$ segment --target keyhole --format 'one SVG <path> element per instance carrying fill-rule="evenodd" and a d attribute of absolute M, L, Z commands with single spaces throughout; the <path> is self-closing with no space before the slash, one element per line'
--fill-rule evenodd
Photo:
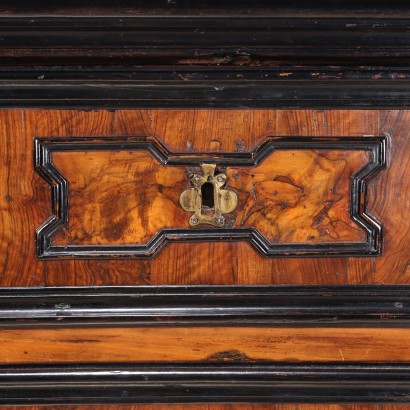
<path fill-rule="evenodd" d="M 202 207 L 213 208 L 214 208 L 214 186 L 213 184 L 209 182 L 205 182 L 201 187 L 202 205 Z"/>

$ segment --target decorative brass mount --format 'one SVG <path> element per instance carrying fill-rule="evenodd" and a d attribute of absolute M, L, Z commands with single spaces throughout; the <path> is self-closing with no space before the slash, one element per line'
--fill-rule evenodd
<path fill-rule="evenodd" d="M 232 190 L 221 188 L 227 183 L 227 176 L 221 172 L 215 175 L 216 169 L 216 164 L 201 164 L 203 175 L 195 174 L 190 174 L 189 177 L 193 187 L 187 189 L 182 192 L 180 196 L 180 204 L 185 211 L 194 212 L 190 217 L 189 222 L 191 226 L 196 226 L 202 224 L 208 224 L 220 227 L 224 227 L 225 221 L 223 214 L 232 212 L 236 209 L 238 200 L 236 193 Z"/>

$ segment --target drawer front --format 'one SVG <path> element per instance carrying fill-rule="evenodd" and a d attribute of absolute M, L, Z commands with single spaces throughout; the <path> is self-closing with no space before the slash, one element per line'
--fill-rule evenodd
<path fill-rule="evenodd" d="M 408 155 L 406 128 L 408 112 L 385 111 L 245 110 L 128 110 L 86 112 L 82 111 L 12 110 L 2 112 L 3 161 L 6 165 L 2 183 L 2 282 L 4 286 L 168 284 L 321 284 L 402 283 L 408 272 L 409 251 L 407 242 L 408 228 L 400 219 L 410 208 L 405 196 Z"/>

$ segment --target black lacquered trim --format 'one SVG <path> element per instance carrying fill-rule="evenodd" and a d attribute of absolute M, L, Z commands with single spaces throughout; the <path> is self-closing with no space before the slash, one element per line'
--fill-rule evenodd
<path fill-rule="evenodd" d="M 301 68 L 287 66 L 278 68 L 265 66 L 259 67 L 177 67 L 173 66 L 155 67 L 66 67 L 57 65 L 53 67 L 0 67 L 0 108 L 97 109 L 138 108 L 178 108 L 182 109 L 205 108 L 284 108 L 304 108 L 321 109 L 354 108 L 370 109 L 379 108 L 405 108 L 410 106 L 410 71 L 404 67 L 337 67 L 327 68 L 312 66 Z"/>
<path fill-rule="evenodd" d="M 304 5 L 294 1 L 244 1 L 226 2 L 210 1 L 197 3 L 154 0 L 147 2 L 116 1 L 114 6 L 108 2 L 48 1 L 33 4 L 24 0 L 17 5 L 8 0 L 3 0 L 0 5 L 0 107 L 77 108 L 198 108 L 202 107 L 229 108 L 354 108 L 405 108 L 410 102 L 408 69 L 410 58 L 409 15 L 407 2 L 401 1 L 375 1 L 371 3 L 310 1 Z"/>
<path fill-rule="evenodd" d="M 257 363 L 175 363 L 99 364 L 4 366 L 0 367 L 0 404 L 6 405 L 29 404 L 55 404 L 116 403 L 235 402 L 342 403 L 356 402 L 371 403 L 410 403 L 410 365 L 395 363 L 302 363 Z"/>
<path fill-rule="evenodd" d="M 389 60 L 410 57 L 409 20 L 407 13 L 397 16 L 368 17 L 364 16 L 344 16 L 342 10 L 339 16 L 288 16 L 275 16 L 275 5 L 270 5 L 264 15 L 223 16 L 175 15 L 149 15 L 115 16 L 115 8 L 112 15 L 95 17 L 91 15 L 73 16 L 6 16 L 0 14 L 1 37 L 0 42 L 0 52 L 10 61 L 60 61 L 69 58 L 80 61 L 87 65 L 97 62 L 104 65 L 110 62 L 122 61 L 146 64 L 156 58 L 181 60 L 186 57 L 195 60 L 219 57 L 221 63 L 234 62 L 241 58 L 271 58 L 277 60 L 299 62 L 303 60 L 315 58 L 335 60 L 364 61 L 369 58 L 382 57 Z M 216 60 L 207 60 L 215 65 Z"/>
<path fill-rule="evenodd" d="M 410 323 L 410 293 L 407 286 L 349 286 L 205 286 L 95 287 L 17 288 L 0 288 L 0 327 L 89 326 L 167 326 L 171 325 L 254 326 L 312 326 L 317 327 L 340 326 L 346 327 L 355 326 L 381 327 L 385 326 L 408 327 Z"/>

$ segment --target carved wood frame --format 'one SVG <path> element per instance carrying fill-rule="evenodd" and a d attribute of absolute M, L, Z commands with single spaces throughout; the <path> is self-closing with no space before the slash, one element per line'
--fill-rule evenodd
<path fill-rule="evenodd" d="M 368 137 L 364 138 L 346 137 L 268 137 L 251 153 L 219 153 L 215 154 L 199 153 L 195 155 L 187 153 L 170 153 L 156 138 L 144 137 L 128 137 L 100 138 L 81 138 L 35 139 L 35 164 L 37 172 L 51 185 L 52 203 L 51 209 L 55 212 L 37 229 L 37 256 L 41 258 L 74 257 L 98 258 L 127 257 L 152 257 L 170 241 L 224 241 L 227 237 L 231 241 L 249 241 L 253 247 L 263 255 L 268 257 L 281 256 L 358 256 L 375 255 L 380 254 L 382 226 L 365 212 L 367 199 L 366 190 L 367 183 L 385 166 L 387 137 Z M 164 229 L 156 233 L 146 244 L 124 245 L 64 245 L 57 246 L 51 244 L 51 238 L 69 219 L 69 204 L 68 181 L 52 163 L 51 156 L 54 151 L 132 150 L 144 150 L 148 152 L 163 165 L 196 166 L 203 162 L 211 162 L 221 166 L 248 166 L 257 165 L 273 151 L 292 149 L 366 150 L 370 152 L 371 160 L 352 177 L 350 198 L 351 204 L 351 218 L 366 231 L 366 243 L 298 244 L 271 244 L 259 230 L 250 228 L 190 229 Z"/>

